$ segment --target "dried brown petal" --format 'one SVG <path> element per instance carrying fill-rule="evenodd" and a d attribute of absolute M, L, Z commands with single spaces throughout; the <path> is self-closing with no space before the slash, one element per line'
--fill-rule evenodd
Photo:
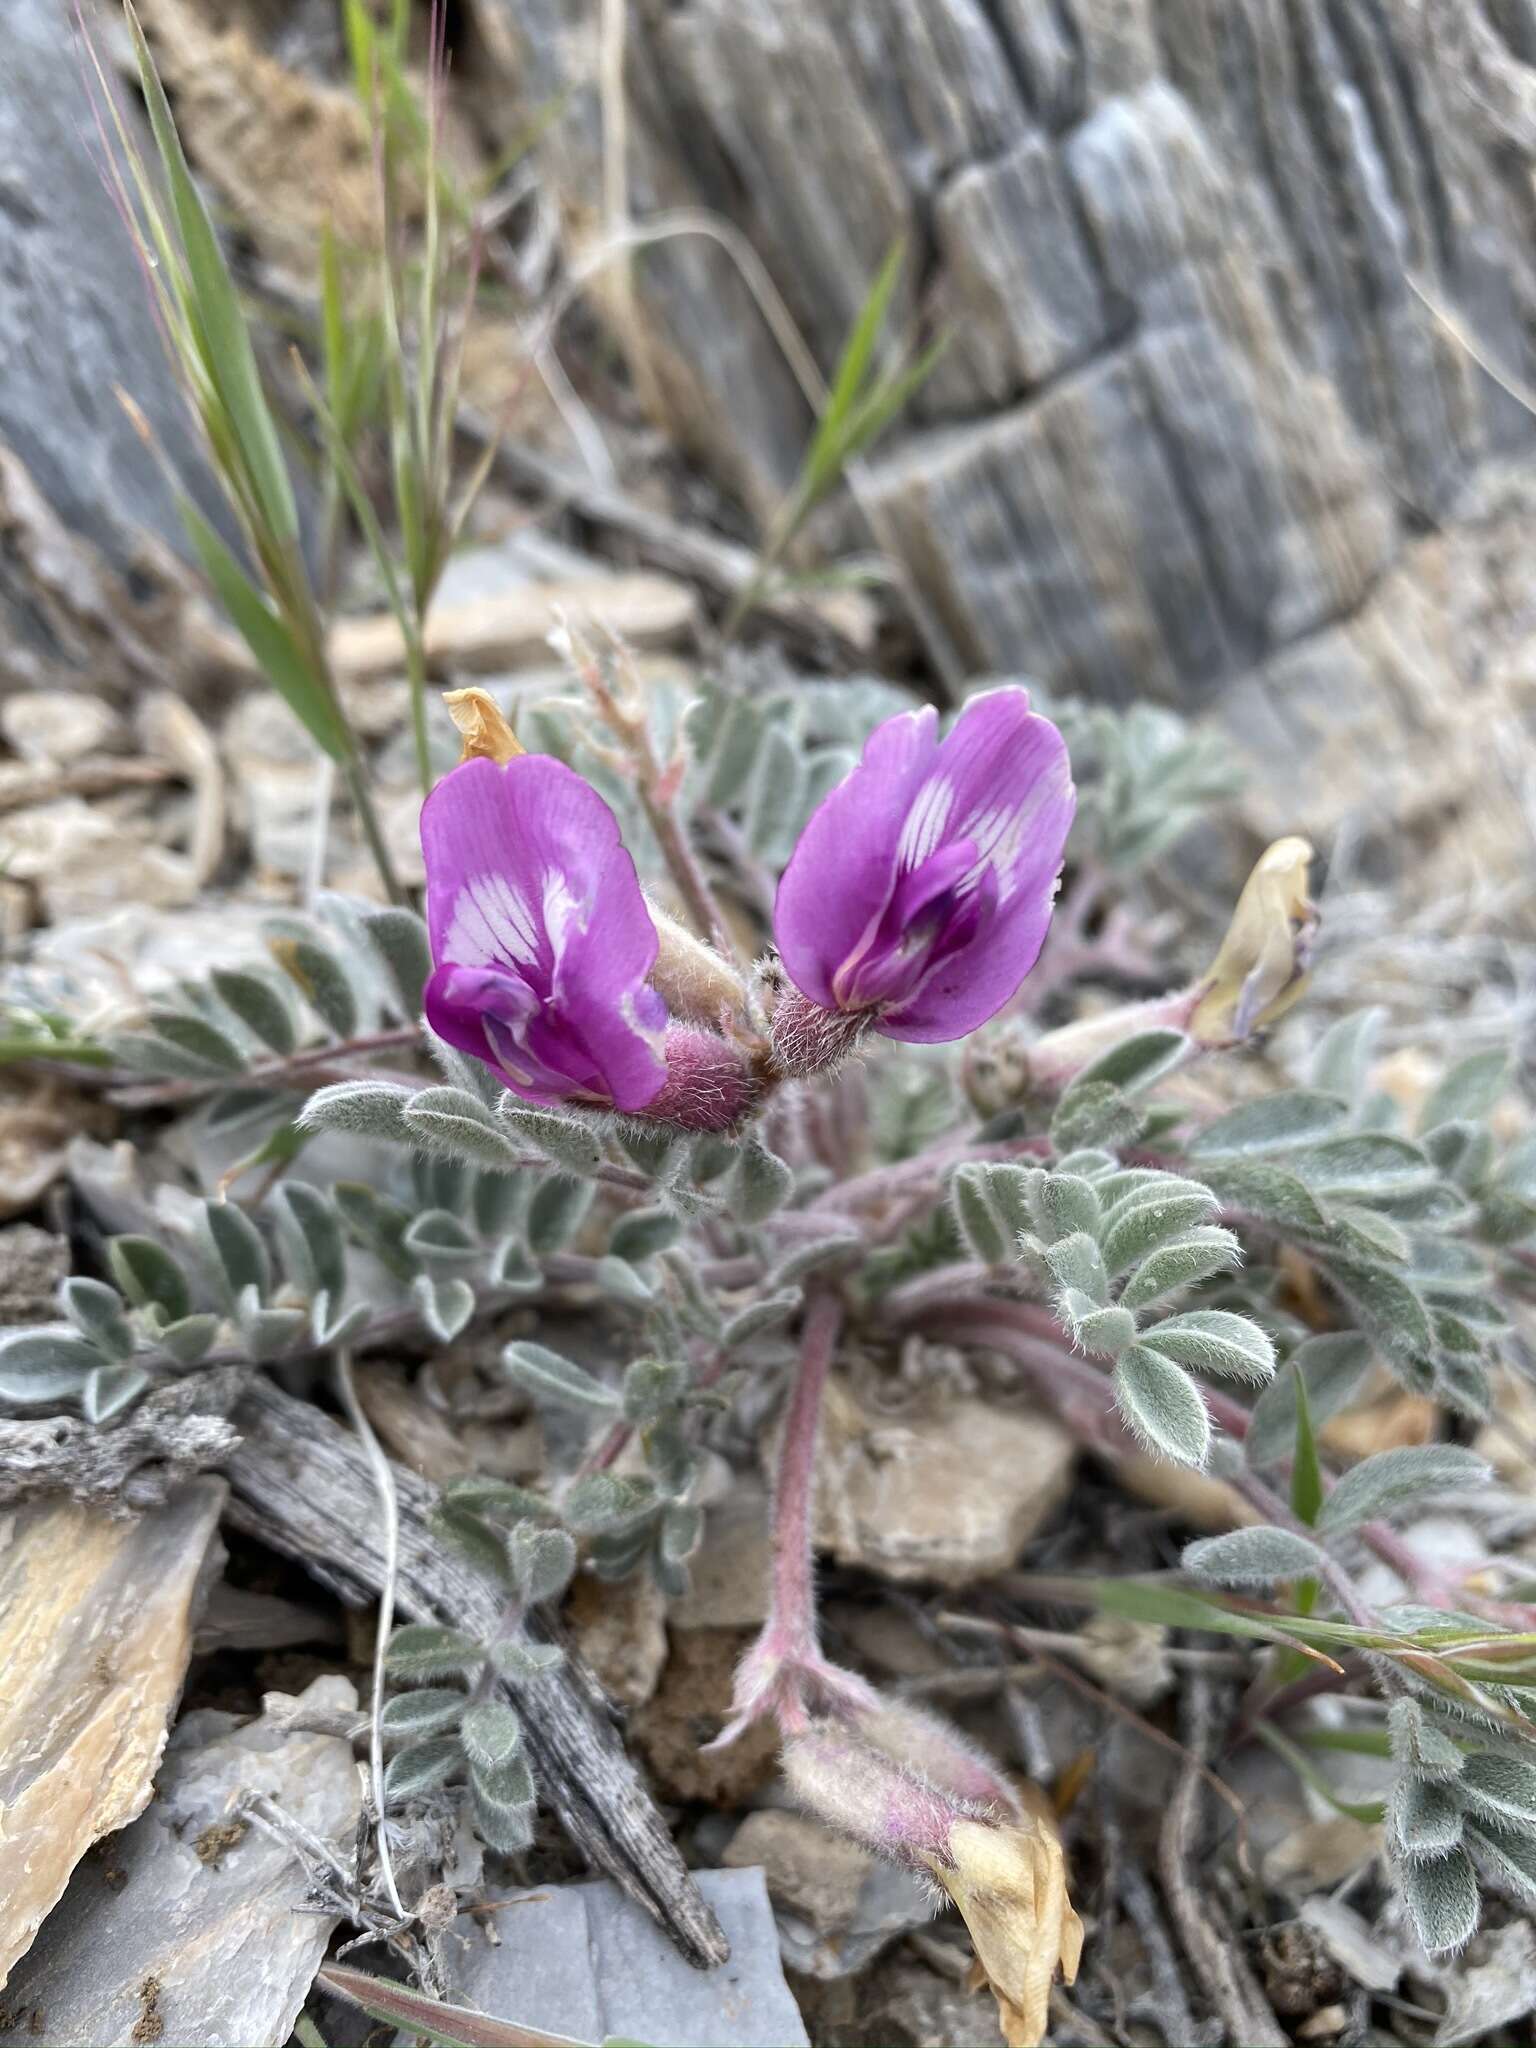
<path fill-rule="evenodd" d="M 481 756 L 501 765 L 526 752 L 501 709 L 489 692 L 476 686 L 444 693 L 443 701 L 463 739 L 461 762 Z"/>
<path fill-rule="evenodd" d="M 1313 849 L 1305 839 L 1290 837 L 1275 841 L 1259 859 L 1243 889 L 1226 936 L 1208 974 L 1189 1028 L 1197 1042 L 1208 1047 L 1240 1043 L 1284 1014 L 1303 994 L 1318 921 L 1318 910 L 1306 894 Z"/>
<path fill-rule="evenodd" d="M 1075 1980 L 1083 1938 L 1082 1924 L 1070 1902 L 1061 1839 L 1050 1804 L 1037 1786 L 1021 1787 L 1026 1813 L 1019 1825 L 996 1825 L 980 1820 L 958 1819 L 949 1826 L 948 1860 L 928 1856 L 922 1859 L 962 1913 L 974 1945 L 979 1969 L 997 2000 L 1000 2026 L 1009 2048 L 1038 2048 L 1046 2029 L 1050 1988 L 1058 1963 L 1068 1985 Z"/>

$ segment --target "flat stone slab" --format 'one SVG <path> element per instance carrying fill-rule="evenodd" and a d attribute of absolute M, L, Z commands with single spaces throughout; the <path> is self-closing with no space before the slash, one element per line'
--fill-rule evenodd
<path fill-rule="evenodd" d="M 236 1716 L 205 1710 L 186 1716 L 170 1741 L 149 1810 L 83 1862 L 0 2000 L 0 2044 L 10 2048 L 126 2048 L 147 2042 L 198 2044 L 198 2048 L 282 2048 L 312 1984 L 335 1922 L 325 1914 L 303 1913 L 304 1873 L 283 1844 L 238 1817 L 240 1799 L 256 1789 L 339 1850 L 350 1845 L 360 1808 L 360 1784 L 349 1744 L 333 1736 L 285 1732 L 265 1718 L 242 1725 Z M 312 1706 L 356 1709 L 356 1691 L 345 1677 L 318 1678 L 303 1697 Z"/>
<path fill-rule="evenodd" d="M 45 1501 L 0 1515 L 0 1829 L 0 1985 L 65 1890 L 77 1863 L 91 1844 L 132 1820 L 147 1804 L 190 1655 L 193 1631 L 226 1488 L 212 1477 L 189 1481 L 156 1510 L 134 1519 L 66 1501 Z"/>
<path fill-rule="evenodd" d="M 779 1940 L 761 1868 L 695 1872 L 699 1889 L 718 1917 L 730 1942 L 730 1960 L 709 1972 L 691 1968 L 646 1914 L 609 1881 L 491 1893 L 493 1901 L 518 1903 L 494 1915 L 499 1948 L 477 1936 L 454 1964 L 457 1994 L 482 2011 L 530 2027 L 597 2043 L 612 2037 L 673 2048 L 808 2048 L 808 2034 L 781 1967 Z"/>

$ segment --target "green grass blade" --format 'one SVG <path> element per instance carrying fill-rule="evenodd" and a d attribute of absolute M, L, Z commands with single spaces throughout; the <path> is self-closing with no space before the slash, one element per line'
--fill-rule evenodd
<path fill-rule="evenodd" d="M 168 187 L 185 266 L 187 310 L 194 320 L 206 373 L 228 418 L 264 520 L 281 542 L 294 539 L 298 532 L 297 511 L 278 436 L 261 384 L 243 312 L 211 221 L 192 178 L 168 103 L 136 14 L 129 3 L 126 12 L 153 135 Z"/>
<path fill-rule="evenodd" d="M 865 299 L 844 348 L 826 405 L 804 464 L 807 472 L 824 461 L 824 448 L 838 439 L 867 381 L 873 357 L 905 259 L 905 239 L 898 239 L 891 247 Z"/>
<path fill-rule="evenodd" d="M 1291 1505 L 1298 1518 L 1309 1527 L 1314 1527 L 1324 1499 L 1322 1474 L 1304 1379 L 1300 1372 L 1295 1372 L 1296 1429 L 1291 1480 Z"/>
<path fill-rule="evenodd" d="M 219 534 L 188 499 L 184 498 L 179 509 L 205 572 L 264 675 L 326 753 L 339 762 L 347 755 L 347 735 L 325 682 L 315 674 L 288 628 L 245 573 Z"/>

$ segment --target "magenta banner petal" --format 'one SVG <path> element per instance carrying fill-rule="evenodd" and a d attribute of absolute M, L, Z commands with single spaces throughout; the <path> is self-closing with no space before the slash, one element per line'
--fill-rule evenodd
<path fill-rule="evenodd" d="M 427 878 L 427 916 L 435 969 L 425 996 L 428 1022 L 446 1041 L 486 1062 L 522 1098 L 545 1105 L 574 1097 L 639 1111 L 659 1093 L 667 1077 L 660 1049 L 666 1007 L 644 981 L 656 958 L 658 939 L 612 810 L 584 779 L 552 757 L 528 754 L 500 766 L 480 757 L 464 763 L 441 781 L 423 808 L 421 831 Z"/>
<path fill-rule="evenodd" d="M 1006 1005 L 1034 964 L 1046 934 L 1076 800 L 1065 744 L 1052 722 L 1030 711 L 1027 691 L 1012 685 L 970 699 L 950 733 L 940 742 L 933 710 L 899 715 L 875 729 L 855 770 L 824 800 L 805 828 L 780 884 L 775 910 L 775 937 L 789 978 L 812 1004 L 866 1018 L 883 1035 L 911 1042 L 936 1042 L 963 1037 Z"/>

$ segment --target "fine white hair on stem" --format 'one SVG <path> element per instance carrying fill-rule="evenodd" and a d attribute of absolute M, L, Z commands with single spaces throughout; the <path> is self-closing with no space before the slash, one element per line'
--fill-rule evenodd
<path fill-rule="evenodd" d="M 384 1511 L 384 1575 L 380 1595 L 373 1663 L 369 1743 L 370 1772 L 377 1825 L 377 1843 L 380 1866 L 391 1905 L 402 1920 L 410 1917 L 401 1901 L 387 1837 L 382 1749 L 382 1716 L 387 1648 L 392 1626 L 399 1562 L 399 1520 L 397 1495 L 389 1462 L 357 1398 L 349 1348 L 342 1346 L 335 1355 L 335 1379 L 341 1404 L 363 1447 Z"/>

